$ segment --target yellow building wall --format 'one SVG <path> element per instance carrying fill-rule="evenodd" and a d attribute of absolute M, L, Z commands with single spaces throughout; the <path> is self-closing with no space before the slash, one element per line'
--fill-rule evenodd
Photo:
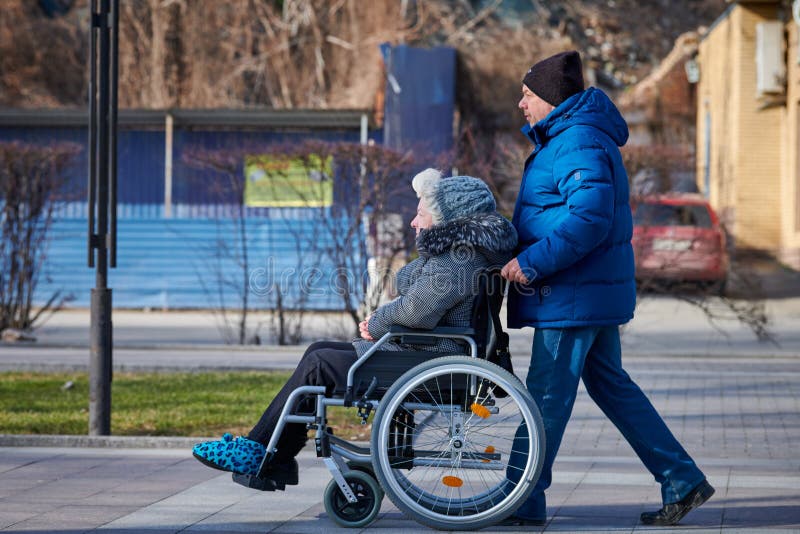
<path fill-rule="evenodd" d="M 778 251 L 781 246 L 781 179 L 784 167 L 782 153 L 784 149 L 785 129 L 785 106 L 764 107 L 764 101 L 758 98 L 756 92 L 756 23 L 776 20 L 778 13 L 776 6 L 764 5 L 743 5 L 734 10 L 740 18 L 739 56 L 741 60 L 741 108 L 738 132 L 740 137 L 736 166 L 738 170 L 736 180 L 737 246 Z"/>
<path fill-rule="evenodd" d="M 787 95 L 786 118 L 786 136 L 784 142 L 784 169 L 781 188 L 781 218 L 782 234 L 780 256 L 783 261 L 800 270 L 800 163 L 798 155 L 800 151 L 800 96 L 800 32 L 796 23 L 790 20 L 787 24 Z"/>
<path fill-rule="evenodd" d="M 711 203 L 731 233 L 736 234 L 735 200 L 736 172 L 734 155 L 738 152 L 738 137 L 736 133 L 740 95 L 739 66 L 734 49 L 738 36 L 736 19 L 730 14 L 717 24 L 711 33 L 700 43 L 698 57 L 700 76 L 697 91 L 698 98 L 697 133 L 697 176 L 699 190 L 708 194 Z"/>
<path fill-rule="evenodd" d="M 777 251 L 781 243 L 781 212 L 780 207 L 785 107 L 764 108 L 756 95 L 755 35 L 757 22 L 776 20 L 776 6 L 768 5 L 735 5 L 725 18 L 716 25 L 701 43 L 698 58 L 700 65 L 701 79 L 698 85 L 697 154 L 698 186 L 704 191 L 706 159 L 706 113 L 711 116 L 709 172 L 709 198 L 735 239 L 737 247 L 762 249 Z"/>

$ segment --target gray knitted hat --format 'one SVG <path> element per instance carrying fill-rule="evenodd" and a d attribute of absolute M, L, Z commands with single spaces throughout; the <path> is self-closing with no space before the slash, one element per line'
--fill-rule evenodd
<path fill-rule="evenodd" d="M 434 169 L 426 169 L 414 177 L 412 185 L 419 198 L 423 199 L 436 224 L 479 213 L 493 213 L 496 209 L 495 200 L 487 185 L 480 179 L 468 176 L 456 176 L 443 179 L 441 173 Z"/>

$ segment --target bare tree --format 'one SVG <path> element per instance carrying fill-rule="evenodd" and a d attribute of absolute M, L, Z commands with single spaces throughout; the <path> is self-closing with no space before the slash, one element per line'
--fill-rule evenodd
<path fill-rule="evenodd" d="M 259 0 L 237 0 L 230 2 L 211 0 L 148 0 L 139 2 L 123 2 L 121 6 L 121 57 L 120 104 L 133 107 L 197 107 L 265 105 L 280 109 L 333 107 L 346 108 L 370 106 L 382 83 L 380 57 L 377 45 L 385 41 L 402 41 L 407 31 L 398 2 L 387 0 L 366 3 L 355 0 L 285 0 L 281 2 L 267 2 Z"/>
<path fill-rule="evenodd" d="M 298 218 L 282 217 L 271 221 L 280 242 L 288 241 L 293 245 L 295 262 L 286 273 L 279 273 L 275 267 L 277 254 L 272 254 L 267 259 L 267 268 L 263 271 L 259 268 L 251 272 L 249 288 L 261 297 L 273 296 L 272 310 L 273 328 L 278 345 L 297 344 L 302 340 L 303 320 L 311 294 L 311 288 L 320 278 L 320 244 L 322 229 L 319 224 L 303 224 L 316 218 L 302 215 Z M 252 153 L 247 159 L 248 163 L 263 179 L 256 183 L 249 175 L 247 186 L 257 188 L 278 203 L 287 202 L 304 212 L 313 211 L 331 201 L 333 176 L 328 161 L 310 153 L 303 159 L 300 154 L 303 149 L 295 145 L 274 145 Z"/>
<path fill-rule="evenodd" d="M 408 182 L 415 162 L 410 154 L 402 154 L 383 147 L 341 143 L 328 146 L 333 160 L 341 198 L 332 206 L 329 217 L 320 212 L 319 223 L 324 230 L 329 244 L 324 251 L 335 270 L 334 289 L 341 298 L 345 312 L 352 318 L 355 333 L 362 318 L 376 308 L 385 290 L 392 280 L 393 271 L 398 259 L 405 259 L 408 248 L 410 233 L 406 221 L 417 203 Z M 305 150 L 319 153 L 326 148 L 321 145 L 307 144 Z M 368 258 L 374 258 L 372 274 L 368 270 Z"/>
<path fill-rule="evenodd" d="M 409 243 L 405 220 L 415 203 L 408 184 L 412 161 L 411 157 L 382 147 L 345 143 L 307 142 L 291 146 L 275 146 L 268 154 L 271 162 L 270 183 L 274 187 L 289 191 L 299 206 L 303 206 L 311 223 L 311 232 L 286 227 L 286 231 L 293 237 L 303 278 L 299 279 L 298 298 L 307 294 L 315 283 L 328 284 L 323 289 L 340 298 L 344 310 L 352 319 L 355 332 L 360 320 L 377 306 L 391 278 L 391 271 L 398 258 L 405 258 Z M 288 162 L 292 162 L 303 177 L 311 177 L 311 181 L 298 182 L 288 171 Z M 327 280 L 313 279 L 322 275 L 323 264 L 330 276 Z M 370 262 L 374 265 L 373 273 L 367 272 Z"/>
<path fill-rule="evenodd" d="M 324 200 L 324 187 L 308 188 L 298 185 L 294 171 L 298 163 L 307 174 L 320 174 L 322 170 L 320 162 L 331 157 L 327 152 L 322 153 L 315 149 L 324 145 L 305 144 L 297 145 L 258 145 L 212 150 L 198 148 L 185 152 L 184 159 L 192 167 L 213 171 L 221 180 L 196 185 L 211 188 L 212 195 L 225 204 L 233 230 L 233 240 L 222 220 L 218 221 L 216 241 L 208 246 L 204 272 L 198 272 L 198 278 L 218 318 L 221 331 L 226 342 L 243 344 L 260 342 L 259 332 L 260 324 L 253 326 L 249 320 L 253 309 L 267 304 L 272 313 L 272 328 L 278 345 L 295 344 L 301 342 L 303 321 L 312 292 L 311 287 L 318 282 L 325 228 L 318 213 Z M 248 166 L 258 167 L 264 164 L 269 179 L 265 181 L 275 198 L 288 196 L 294 199 L 293 206 L 313 213 L 296 219 L 285 217 L 262 219 L 258 216 L 250 216 L 247 198 L 250 181 L 246 175 Z M 272 253 L 268 258 L 254 258 L 250 247 L 253 231 L 266 224 L 279 236 L 270 242 L 291 243 L 296 261 L 287 272 L 277 272 L 275 265 L 279 253 Z M 302 225 L 303 219 L 311 221 L 310 230 Z M 236 303 L 235 309 L 228 305 L 232 294 Z M 235 264 L 235 274 L 226 266 Z"/>
<path fill-rule="evenodd" d="M 0 237 L 0 331 L 10 327 L 22 330 L 31 330 L 43 313 L 60 309 L 66 299 L 59 291 L 50 296 L 43 306 L 34 310 L 34 295 L 47 255 L 47 244 L 57 200 L 63 197 L 63 171 L 77 152 L 77 147 L 66 145 L 44 147 L 17 143 L 0 143 Z"/>
<path fill-rule="evenodd" d="M 444 45 L 456 48 L 466 68 L 459 75 L 460 93 L 471 94 L 476 106 L 461 106 L 465 114 L 487 112 L 484 119 L 473 123 L 489 130 L 511 129 L 515 109 L 507 104 L 518 94 L 520 77 L 535 60 L 570 47 L 583 51 L 586 65 L 601 79 L 627 85 L 643 77 L 668 53 L 676 36 L 713 21 L 724 9 L 726 0 L 676 0 L 672 2 L 645 2 L 619 1 L 599 11 L 597 0 L 515 2 L 476 2 L 444 0 L 280 0 L 137 0 L 120 3 L 120 106 L 135 108 L 202 108 L 262 105 L 277 108 L 364 108 L 372 106 L 381 89 L 383 71 L 378 45 L 384 42 L 426 47 Z M 89 0 L 75 0 L 68 12 L 49 17 L 36 1 L 3 0 L 0 15 L 0 102 L 6 106 L 33 107 L 80 106 L 85 98 L 87 82 L 86 56 Z"/>
<path fill-rule="evenodd" d="M 53 108 L 66 105 L 82 105 L 85 101 L 88 84 L 86 61 L 88 50 L 88 31 L 77 16 L 70 18 L 49 18 L 44 15 L 38 3 L 21 0 L 3 0 L 0 12 L 0 106 L 12 108 Z"/>
<path fill-rule="evenodd" d="M 232 237 L 218 219 L 216 240 L 209 248 L 204 271 L 198 273 L 199 281 L 209 299 L 214 303 L 213 310 L 218 319 L 219 328 L 227 343 L 245 344 L 250 340 L 248 322 L 248 316 L 251 309 L 249 283 L 251 264 L 248 243 L 248 223 L 244 196 L 244 182 L 242 178 L 244 155 L 239 149 L 215 150 L 194 149 L 184 152 L 184 159 L 189 166 L 213 172 L 220 179 L 210 183 L 197 184 L 210 189 L 213 196 L 229 209 L 229 219 L 234 227 Z M 236 310 L 228 308 L 229 293 L 235 294 Z M 233 262 L 236 268 L 232 276 L 226 268 L 227 262 Z"/>
<path fill-rule="evenodd" d="M 485 181 L 492 191 L 497 201 L 498 211 L 509 216 L 513 213 L 522 170 L 530 147 L 521 135 L 496 132 L 491 134 L 471 126 L 463 125 L 454 149 L 437 157 L 437 166 L 464 175 L 479 177 Z"/>

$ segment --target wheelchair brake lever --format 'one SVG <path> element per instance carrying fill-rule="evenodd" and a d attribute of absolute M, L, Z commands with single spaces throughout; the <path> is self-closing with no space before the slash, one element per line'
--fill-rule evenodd
<path fill-rule="evenodd" d="M 356 404 L 358 408 L 358 415 L 361 419 L 361 425 L 367 425 L 367 420 L 373 408 L 372 403 L 368 402 L 368 399 L 374 392 L 378 385 L 378 378 L 373 376 L 369 386 L 361 398 Z"/>

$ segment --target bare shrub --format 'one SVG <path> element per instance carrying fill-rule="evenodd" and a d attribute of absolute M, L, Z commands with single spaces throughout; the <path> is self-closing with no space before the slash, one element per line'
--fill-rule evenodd
<path fill-rule="evenodd" d="M 654 145 L 627 145 L 621 149 L 624 164 L 628 174 L 631 191 L 637 194 L 666 193 L 675 190 L 682 177 L 694 178 L 695 164 L 694 146 L 684 145 L 672 145 L 656 144 Z"/>
<path fill-rule="evenodd" d="M 377 307 L 379 301 L 391 279 L 391 270 L 397 258 L 405 259 L 410 233 L 405 223 L 416 203 L 409 181 L 413 160 L 409 154 L 401 154 L 383 147 L 346 143 L 334 143 L 308 141 L 298 145 L 273 147 L 269 153 L 273 157 L 284 158 L 299 162 L 306 174 L 322 173 L 321 162 L 331 161 L 335 191 L 333 201 L 329 207 L 319 207 L 308 212 L 314 232 L 313 236 L 293 234 L 300 258 L 314 258 L 311 262 L 315 267 L 324 263 L 332 267 L 331 279 L 319 281 L 327 284 L 327 289 L 339 297 L 344 310 L 352 320 L 355 333 L 361 319 Z M 293 191 L 304 205 L 310 207 L 327 205 L 315 193 L 319 194 L 321 188 L 309 191 Z M 368 272 L 368 258 L 376 258 L 376 269 L 372 276 Z M 286 179 L 277 172 L 272 177 L 277 180 Z M 301 280 L 304 285 L 313 282 Z"/>
<path fill-rule="evenodd" d="M 248 323 L 249 312 L 253 307 L 253 298 L 272 296 L 273 330 L 279 345 L 301 342 L 303 318 L 309 298 L 318 290 L 334 292 L 357 332 L 358 321 L 375 308 L 390 278 L 388 271 L 396 258 L 404 258 L 409 244 L 407 225 L 403 223 L 416 204 L 408 182 L 412 162 L 409 157 L 378 146 L 308 141 L 294 145 L 267 145 L 214 150 L 197 148 L 186 152 L 183 158 L 193 167 L 215 171 L 223 179 L 216 182 L 220 198 L 235 199 L 231 215 L 236 235 L 219 235 L 210 247 L 205 272 L 197 274 L 220 321 L 221 329 L 227 342 L 248 343 L 258 334 Z M 295 199 L 295 207 L 305 210 L 302 222 L 308 223 L 311 231 L 303 231 L 288 218 L 276 231 L 284 233 L 292 244 L 298 263 L 291 268 L 291 286 L 285 287 L 282 273 L 266 272 L 259 274 L 262 264 L 254 260 L 248 247 L 249 231 L 259 218 L 249 216 L 245 202 L 244 168 L 246 163 L 261 160 L 268 168 L 271 187 L 287 192 Z M 298 166 L 308 175 L 317 176 L 320 181 L 333 180 L 337 193 L 333 203 L 325 187 L 300 187 L 293 178 Z M 368 257 L 381 258 L 377 288 L 366 271 Z M 385 220 L 399 220 L 400 224 L 389 231 L 385 229 Z M 236 297 L 237 310 L 226 306 L 230 293 Z M 224 265 L 234 261 L 236 276 L 231 276 Z M 330 267 L 330 279 L 321 279 L 324 264 Z M 253 276 L 262 277 L 255 286 Z"/>
<path fill-rule="evenodd" d="M 206 256 L 203 260 L 203 271 L 197 272 L 198 280 L 211 305 L 222 336 L 226 343 L 248 344 L 257 340 L 257 331 L 253 331 L 248 322 L 251 309 L 250 273 L 252 266 L 249 248 L 249 227 L 244 197 L 243 165 L 247 152 L 241 149 L 214 149 L 196 148 L 185 151 L 183 158 L 187 164 L 195 168 L 214 172 L 216 180 L 210 183 L 194 184 L 208 189 L 213 197 L 221 203 L 234 199 L 233 205 L 228 205 L 228 215 L 233 227 L 233 236 L 229 233 L 222 220 L 217 220 L 215 240 L 206 247 Z M 225 265 L 232 262 L 235 266 L 234 274 L 230 274 Z M 235 308 L 228 305 L 230 293 L 234 294 Z"/>
<path fill-rule="evenodd" d="M 465 126 L 460 133 L 455 148 L 450 152 L 439 156 L 437 163 L 440 168 L 451 170 L 458 174 L 478 177 L 484 180 L 493 192 L 498 204 L 498 211 L 508 216 L 513 213 L 525 160 L 531 147 L 521 134 L 509 134 L 505 132 L 490 133 Z"/>
<path fill-rule="evenodd" d="M 0 332 L 8 327 L 21 330 L 31 330 L 44 313 L 58 310 L 66 299 L 59 291 L 50 296 L 43 307 L 34 310 L 34 295 L 47 255 L 48 235 L 52 224 L 56 202 L 63 197 L 63 171 L 77 152 L 77 147 L 66 145 L 44 147 L 17 143 L 0 143 L 0 238 Z"/>

